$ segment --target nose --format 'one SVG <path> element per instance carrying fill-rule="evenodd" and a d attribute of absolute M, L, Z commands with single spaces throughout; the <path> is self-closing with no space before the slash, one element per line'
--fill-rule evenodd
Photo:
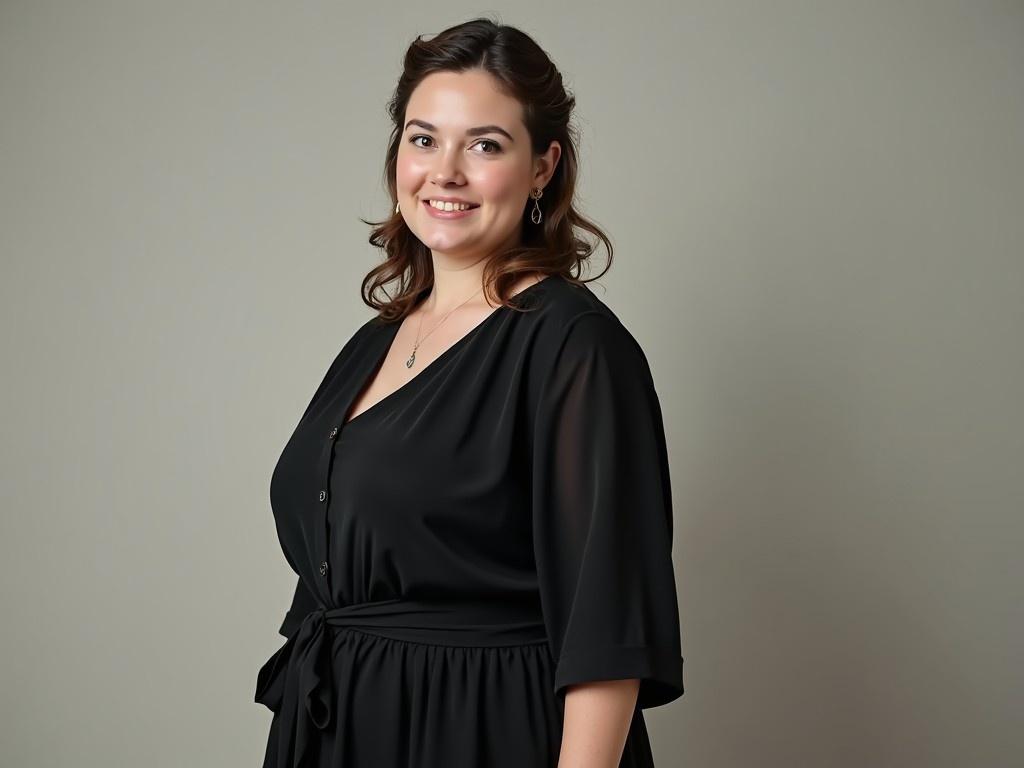
<path fill-rule="evenodd" d="M 462 182 L 462 173 L 458 161 L 460 156 L 458 150 L 452 151 L 450 150 L 439 153 L 438 159 L 434 170 L 431 176 L 434 183 L 439 186 L 444 186 L 451 181 Z"/>

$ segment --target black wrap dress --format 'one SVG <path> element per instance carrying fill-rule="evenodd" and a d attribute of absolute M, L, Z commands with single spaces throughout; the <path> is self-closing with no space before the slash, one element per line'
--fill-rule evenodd
<path fill-rule="evenodd" d="M 255 699 L 272 711 L 264 768 L 555 768 L 559 754 L 566 687 L 588 681 L 640 678 L 640 690 L 621 766 L 654 765 L 641 709 L 667 704 L 683 694 L 680 631 L 671 547 L 673 526 L 668 463 L 661 410 L 646 357 L 632 335 L 590 289 L 553 275 L 519 292 L 512 301 L 527 312 L 500 306 L 397 390 L 344 424 L 344 417 L 383 362 L 400 324 L 372 318 L 358 329 L 334 359 L 278 460 L 270 482 L 271 506 L 284 556 L 297 575 L 294 596 L 279 630 L 286 640 L 258 671 Z"/>

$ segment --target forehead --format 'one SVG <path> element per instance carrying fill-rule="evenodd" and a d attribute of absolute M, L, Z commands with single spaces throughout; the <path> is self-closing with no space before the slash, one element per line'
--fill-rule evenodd
<path fill-rule="evenodd" d="M 451 129 L 456 130 L 489 122 L 498 123 L 515 135 L 523 130 L 521 106 L 518 101 L 500 91 L 494 78 L 480 69 L 463 72 L 438 72 L 430 74 L 419 83 L 411 95 L 406 110 L 405 123 L 410 119 L 422 119 L 434 124 L 441 130 Z"/>

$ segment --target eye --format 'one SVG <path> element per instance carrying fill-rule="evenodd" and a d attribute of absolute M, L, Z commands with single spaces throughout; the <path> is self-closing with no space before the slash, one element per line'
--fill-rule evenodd
<path fill-rule="evenodd" d="M 496 154 L 502 151 L 501 145 L 495 141 L 486 139 L 482 139 L 474 144 L 489 145 L 493 145 L 493 150 L 489 151 L 484 151 L 483 154 Z M 409 143 L 420 148 L 426 148 L 426 146 L 415 142 L 420 139 L 426 139 L 432 141 L 430 136 L 422 134 L 417 134 L 409 138 Z"/>
<path fill-rule="evenodd" d="M 491 140 L 483 139 L 478 144 L 486 144 L 493 145 L 495 151 L 489 152 L 484 152 L 484 154 L 495 154 L 501 152 L 501 146 L 496 142 Z"/>

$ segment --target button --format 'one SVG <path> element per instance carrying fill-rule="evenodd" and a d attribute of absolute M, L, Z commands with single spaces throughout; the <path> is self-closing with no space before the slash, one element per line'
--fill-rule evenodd
<path fill-rule="evenodd" d="M 338 433 L 338 427 L 335 426 L 331 431 L 329 435 L 330 438 L 334 438 Z"/>
<path fill-rule="evenodd" d="M 319 494 L 319 500 L 323 502 L 327 499 L 327 494 L 326 490 L 321 490 Z"/>
<path fill-rule="evenodd" d="M 324 562 L 321 562 L 319 569 L 321 576 L 326 575 L 328 568 L 328 564 L 325 560 Z"/>

